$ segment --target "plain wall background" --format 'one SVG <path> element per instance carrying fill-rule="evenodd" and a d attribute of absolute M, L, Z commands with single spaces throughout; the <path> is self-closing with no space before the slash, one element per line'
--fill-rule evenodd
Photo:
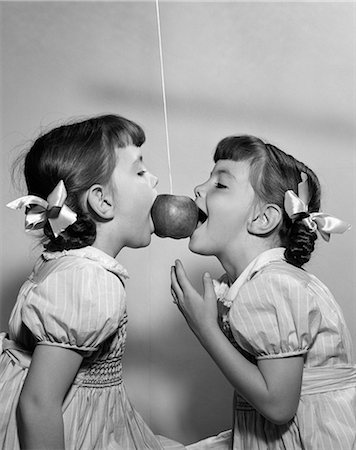
<path fill-rule="evenodd" d="M 355 258 L 355 87 L 355 4 L 348 2 L 180 2 L 160 1 L 160 8 L 174 193 L 193 196 L 193 187 L 206 179 L 211 170 L 214 147 L 221 138 L 234 133 L 251 133 L 266 139 L 310 165 L 320 177 L 323 189 L 323 210 L 354 224 L 354 229 L 342 236 L 334 235 L 329 244 L 319 240 L 313 260 L 307 267 L 328 284 L 342 307 L 356 347 Z M 163 112 L 155 2 L 5 2 L 0 3 L 1 19 L 1 231 L 1 330 L 6 330 L 8 318 L 19 288 L 40 250 L 23 229 L 23 214 L 6 209 L 5 204 L 25 192 L 16 190 L 10 180 L 10 164 L 42 129 L 48 129 L 70 118 L 111 112 L 120 114 L 140 123 L 146 131 L 147 141 L 143 148 L 146 165 L 160 178 L 159 193 L 169 193 L 169 183 Z M 191 333 L 170 298 L 169 268 L 177 256 L 183 260 L 194 284 L 201 290 L 201 274 L 208 269 L 216 278 L 222 272 L 216 260 L 189 253 L 186 240 L 174 241 L 153 236 L 151 247 L 138 250 L 125 250 L 117 258 L 128 268 L 131 278 L 127 284 L 129 323 L 124 374 L 132 401 L 154 431 L 187 443 L 230 427 L 232 390 Z"/>

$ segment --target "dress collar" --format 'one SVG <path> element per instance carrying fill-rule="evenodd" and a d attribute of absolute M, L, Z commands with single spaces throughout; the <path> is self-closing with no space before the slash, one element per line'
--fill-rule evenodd
<path fill-rule="evenodd" d="M 251 262 L 240 275 L 236 280 L 230 287 L 225 297 L 225 301 L 232 302 L 237 295 L 241 287 L 245 282 L 250 280 L 258 271 L 268 264 L 272 262 L 283 261 L 285 260 L 284 256 L 285 248 L 281 247 L 277 247 L 266 251 L 262 253 L 255 258 Z"/>
<path fill-rule="evenodd" d="M 66 250 L 54 252 L 43 252 L 41 257 L 45 260 L 51 260 L 58 259 L 65 256 L 73 256 L 85 258 L 89 259 L 98 263 L 107 270 L 123 278 L 129 278 L 127 270 L 114 258 L 110 256 L 104 252 L 92 246 L 88 246 L 83 248 L 77 249 Z"/>

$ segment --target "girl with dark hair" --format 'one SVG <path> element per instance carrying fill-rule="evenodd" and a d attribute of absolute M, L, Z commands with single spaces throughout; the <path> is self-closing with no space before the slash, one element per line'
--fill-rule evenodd
<path fill-rule="evenodd" d="M 47 450 L 56 449 L 87 450 L 184 448 L 179 444 L 155 435 L 131 405 L 126 393 L 122 378 L 122 358 L 125 346 L 127 318 L 124 282 L 128 274 L 115 258 L 123 247 L 138 248 L 149 245 L 153 228 L 150 212 L 156 193 L 157 178 L 146 170 L 140 149 L 146 138 L 141 127 L 127 119 L 114 115 L 105 115 L 61 126 L 39 137 L 26 155 L 24 167 L 28 195 L 8 204 L 13 209 L 26 208 L 25 230 L 40 230 L 45 250 L 35 265 L 33 272 L 21 288 L 9 321 L 9 336 L 0 335 L 0 447 L 7 450 L 26 449 Z"/>
<path fill-rule="evenodd" d="M 196 203 L 204 217 L 191 237 L 189 247 L 193 252 L 204 255 L 216 255 L 227 273 L 216 283 L 207 272 L 203 278 L 204 292 L 203 297 L 193 288 L 180 261 L 171 269 L 172 295 L 189 326 L 235 389 L 232 430 L 188 446 L 192 450 L 205 449 L 268 450 L 317 449 L 350 450 L 356 448 L 356 368 L 352 362 L 351 339 L 339 306 L 328 289 L 322 282 L 301 267 L 310 259 L 318 233 L 327 241 L 333 232 L 342 233 L 350 227 L 336 218 L 320 212 L 320 185 L 314 172 L 291 156 L 253 136 L 234 136 L 223 139 L 218 145 L 214 157 L 215 165 L 209 179 L 195 189 Z"/>

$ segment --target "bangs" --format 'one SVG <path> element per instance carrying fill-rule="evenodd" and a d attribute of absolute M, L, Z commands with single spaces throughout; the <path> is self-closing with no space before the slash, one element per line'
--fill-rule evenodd
<path fill-rule="evenodd" d="M 256 151 L 259 155 L 261 146 L 264 146 L 264 142 L 259 139 L 249 135 L 242 136 L 232 136 L 225 138 L 219 142 L 216 148 L 214 156 L 214 160 L 215 164 L 218 160 L 223 160 L 244 161 L 254 159 L 256 156 Z"/>
<path fill-rule="evenodd" d="M 122 148 L 131 145 L 133 145 L 140 148 L 145 141 L 145 134 L 142 128 L 137 124 L 127 119 L 117 116 L 106 116 L 105 119 L 105 126 L 104 124 L 105 131 L 103 135 L 110 146 Z"/>
<path fill-rule="evenodd" d="M 266 165 L 266 151 L 264 142 L 260 139 L 249 135 L 243 135 L 241 136 L 232 136 L 225 138 L 218 143 L 214 156 L 214 161 L 215 163 L 220 160 L 229 160 L 237 162 L 244 161 L 248 162 L 250 169 L 249 177 L 251 185 L 255 193 L 260 200 L 267 201 L 268 197 L 264 184 Z"/>

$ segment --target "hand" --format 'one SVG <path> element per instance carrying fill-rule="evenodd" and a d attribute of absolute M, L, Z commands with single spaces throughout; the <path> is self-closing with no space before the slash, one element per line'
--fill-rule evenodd
<path fill-rule="evenodd" d="M 181 261 L 177 260 L 171 268 L 171 290 L 174 301 L 185 318 L 189 326 L 200 341 L 204 339 L 204 333 L 209 332 L 211 327 L 218 326 L 217 321 L 217 301 L 211 277 L 208 273 L 204 273 L 203 280 L 204 292 L 202 296 L 195 290 L 187 276 Z"/>

